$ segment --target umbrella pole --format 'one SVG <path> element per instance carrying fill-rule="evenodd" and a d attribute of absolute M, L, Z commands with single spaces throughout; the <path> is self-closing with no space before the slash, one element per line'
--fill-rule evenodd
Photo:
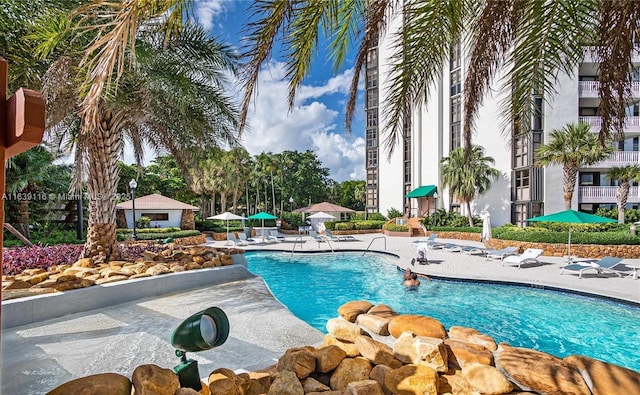
<path fill-rule="evenodd" d="M 568 260 L 570 265 L 572 263 L 571 252 L 570 247 L 571 249 L 571 225 L 569 225 L 568 230 Z"/>

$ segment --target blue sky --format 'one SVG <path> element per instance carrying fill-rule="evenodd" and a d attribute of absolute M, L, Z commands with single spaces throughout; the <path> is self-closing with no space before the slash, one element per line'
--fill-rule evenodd
<path fill-rule="evenodd" d="M 290 112 L 287 103 L 287 83 L 284 79 L 284 59 L 278 57 L 278 52 L 274 51 L 273 58 L 260 73 L 258 89 L 258 94 L 250 110 L 248 121 L 250 128 L 244 136 L 243 144 L 252 156 L 266 151 L 276 153 L 284 150 L 313 151 L 325 167 L 330 168 L 330 177 L 337 181 L 354 180 L 364 180 L 364 111 L 362 103 L 362 91 L 359 98 L 351 134 L 346 133 L 344 127 L 344 112 L 353 73 L 350 63 L 345 65 L 345 69 L 333 76 L 330 62 L 322 53 L 321 49 L 312 67 L 310 74 L 298 91 L 295 107 Z M 246 10 L 252 1 L 238 0 L 200 0 L 195 3 L 195 12 L 199 22 L 215 36 L 235 46 L 239 43 L 247 13 Z"/>

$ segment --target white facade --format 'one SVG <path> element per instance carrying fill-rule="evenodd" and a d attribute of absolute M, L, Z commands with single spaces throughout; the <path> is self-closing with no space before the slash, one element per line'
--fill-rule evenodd
<path fill-rule="evenodd" d="M 157 228 L 176 227 L 180 228 L 182 217 L 182 210 L 151 209 L 146 209 L 140 210 L 136 208 L 135 213 L 137 219 L 144 216 L 151 218 L 150 228 Z M 133 229 L 133 210 L 124 210 L 128 228 Z M 163 218 L 166 214 L 166 220 L 161 220 L 156 218 Z"/>

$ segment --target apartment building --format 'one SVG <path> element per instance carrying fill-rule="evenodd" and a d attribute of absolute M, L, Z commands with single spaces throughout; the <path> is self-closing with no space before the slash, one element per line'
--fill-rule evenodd
<path fill-rule="evenodd" d="M 381 38 L 377 47 L 370 49 L 366 71 L 366 150 L 367 194 L 366 211 L 386 214 L 390 207 L 415 216 L 430 215 L 436 206 L 466 214 L 466 207 L 456 200 L 442 184 L 440 173 L 441 159 L 448 156 L 449 152 L 462 144 L 463 84 L 467 67 L 467 58 L 459 43 L 451 48 L 449 60 L 442 71 L 441 77 L 430 89 L 428 102 L 414 108 L 404 125 L 404 132 L 391 156 L 383 147 L 386 136 L 384 114 L 389 61 L 392 51 L 389 41 Z M 564 209 L 562 170 L 557 164 L 543 168 L 535 165 L 535 151 L 548 137 L 553 130 L 580 121 L 590 124 L 592 133 L 599 133 L 601 120 L 597 115 L 598 103 L 598 63 L 590 48 L 586 48 L 584 60 L 571 75 L 559 75 L 556 86 L 556 94 L 552 97 L 533 97 L 540 110 L 532 114 L 530 130 L 519 133 L 514 132 L 512 125 L 505 117 L 500 104 L 510 90 L 502 86 L 499 74 L 479 111 L 473 143 L 484 147 L 486 155 L 495 158 L 495 167 L 501 174 L 486 194 L 477 197 L 471 205 L 472 214 L 477 215 L 484 210 L 490 212 L 493 226 L 511 223 L 525 226 L 527 218 Z M 640 134 L 640 77 L 637 71 L 633 76 L 632 88 L 633 94 L 628 107 L 624 141 L 617 142 L 617 151 L 610 158 L 580 171 L 572 203 L 572 209 L 593 213 L 600 207 L 616 207 L 617 182 L 606 177 L 611 168 L 640 162 L 639 138 Z M 630 191 L 628 207 L 637 207 L 640 200 L 640 190 L 635 184 Z M 640 52 L 636 52 L 633 59 L 634 65 L 640 67 Z"/>

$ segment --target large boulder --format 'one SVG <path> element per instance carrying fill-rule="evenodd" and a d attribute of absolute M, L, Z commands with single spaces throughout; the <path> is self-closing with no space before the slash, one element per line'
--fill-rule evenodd
<path fill-rule="evenodd" d="M 208 387 L 211 395 L 239 395 L 242 393 L 238 383 L 237 377 L 234 371 L 224 368 L 220 368 L 210 372 L 208 379 Z"/>
<path fill-rule="evenodd" d="M 565 362 L 579 371 L 585 379 L 591 390 L 594 395 L 638 394 L 640 394 L 640 373 L 628 369 L 584 356 L 577 355 L 574 355 L 563 358 Z"/>
<path fill-rule="evenodd" d="M 331 389 L 335 391 L 341 391 L 346 389 L 349 383 L 356 381 L 367 380 L 372 369 L 372 366 L 368 359 L 361 357 L 354 358 L 345 358 L 335 370 L 331 377 L 330 384 Z"/>
<path fill-rule="evenodd" d="M 328 332 L 333 335 L 339 340 L 354 343 L 356 338 L 364 333 L 361 328 L 357 325 L 353 323 L 342 318 L 332 318 L 327 321 L 326 327 Z"/>
<path fill-rule="evenodd" d="M 434 369 L 424 365 L 417 365 L 409 364 L 393 370 L 386 375 L 385 381 L 385 385 L 393 394 L 402 395 L 437 395 L 439 386 L 438 375 Z"/>
<path fill-rule="evenodd" d="M 363 380 L 349 383 L 347 387 L 346 392 L 350 395 L 385 395 L 380 385 L 377 381 L 373 380 Z"/>
<path fill-rule="evenodd" d="M 494 339 L 487 335 L 482 334 L 478 331 L 472 328 L 465 327 L 461 326 L 450 326 L 448 333 L 448 337 L 451 339 L 464 341 L 470 343 L 478 344 L 483 346 L 492 351 L 494 351 L 497 349 L 497 345 Z"/>
<path fill-rule="evenodd" d="M 398 338 L 404 332 L 410 331 L 417 336 L 421 336 L 444 339 L 447 334 L 441 322 L 433 318 L 420 315 L 400 315 L 395 317 L 389 322 L 388 327 L 389 332 L 393 337 Z"/>
<path fill-rule="evenodd" d="M 350 322 L 355 322 L 358 315 L 365 313 L 373 306 L 370 302 L 366 301 L 352 301 L 342 305 L 338 309 L 338 314 L 344 319 Z"/>
<path fill-rule="evenodd" d="M 592 394 L 579 371 L 568 363 L 557 357 L 541 352 L 524 348 L 511 347 L 502 343 L 495 354 L 495 366 L 504 373 L 507 378 L 523 390 L 547 394 L 586 395 Z"/>
<path fill-rule="evenodd" d="M 310 347 L 304 347 L 302 348 L 296 348 L 288 349 L 282 357 L 278 360 L 277 369 L 280 372 L 287 371 L 294 372 L 298 379 L 303 379 L 316 370 L 316 357 L 314 354 L 315 350 Z"/>
<path fill-rule="evenodd" d="M 390 367 L 385 365 L 378 365 L 374 366 L 370 373 L 369 377 L 379 383 L 385 395 L 391 395 L 391 391 L 385 386 L 385 381 L 386 375 L 394 369 Z"/>
<path fill-rule="evenodd" d="M 297 378 L 295 373 L 288 371 L 281 371 L 278 375 L 273 382 L 267 394 L 268 395 L 304 395 L 304 391 L 303 387 L 301 383 Z"/>
<path fill-rule="evenodd" d="M 356 346 L 351 342 L 345 342 L 336 338 L 335 336 L 329 333 L 324 336 L 322 345 L 323 347 L 331 345 L 335 345 L 341 349 L 345 352 L 347 357 L 354 357 L 359 356 L 359 352 Z"/>
<path fill-rule="evenodd" d="M 439 390 L 441 394 L 462 395 L 477 394 L 478 392 L 471 385 L 466 379 L 463 375 L 461 370 L 452 369 L 444 374 L 440 375 L 439 380 Z"/>
<path fill-rule="evenodd" d="M 76 394 L 97 395 L 101 394 L 124 395 L 131 395 L 132 384 L 127 377 L 114 373 L 104 373 L 83 377 L 67 382 L 48 392 L 47 395 L 63 395 Z"/>
<path fill-rule="evenodd" d="M 313 352 L 316 358 L 315 371 L 323 373 L 329 372 L 335 369 L 347 356 L 346 352 L 343 349 L 336 345 L 330 345 L 328 346 L 324 346 L 318 349 Z"/>
<path fill-rule="evenodd" d="M 178 376 L 170 369 L 162 368 L 156 365 L 148 364 L 139 366 L 133 371 L 132 380 L 136 395 L 173 395 L 180 386 Z"/>
<path fill-rule="evenodd" d="M 486 365 L 493 365 L 493 353 L 484 346 L 459 340 L 445 339 L 444 343 L 447 348 L 449 366 L 455 368 L 463 368 L 468 363 L 474 362 Z"/>
<path fill-rule="evenodd" d="M 509 393 L 513 390 L 513 386 L 499 370 L 492 366 L 472 362 L 465 365 L 462 369 L 462 374 L 466 379 L 476 390 L 485 395 L 497 395 Z"/>
<path fill-rule="evenodd" d="M 361 356 L 366 358 L 376 365 L 381 364 L 394 368 L 400 367 L 403 363 L 394 356 L 393 349 L 387 345 L 383 343 L 366 336 L 360 336 L 355 340 L 355 344 Z"/>
<path fill-rule="evenodd" d="M 396 358 L 405 363 L 429 366 L 439 372 L 446 372 L 448 369 L 448 360 L 447 349 L 442 340 L 443 339 L 420 336 L 415 336 L 410 332 L 405 332 L 394 342 L 393 353 Z"/>

